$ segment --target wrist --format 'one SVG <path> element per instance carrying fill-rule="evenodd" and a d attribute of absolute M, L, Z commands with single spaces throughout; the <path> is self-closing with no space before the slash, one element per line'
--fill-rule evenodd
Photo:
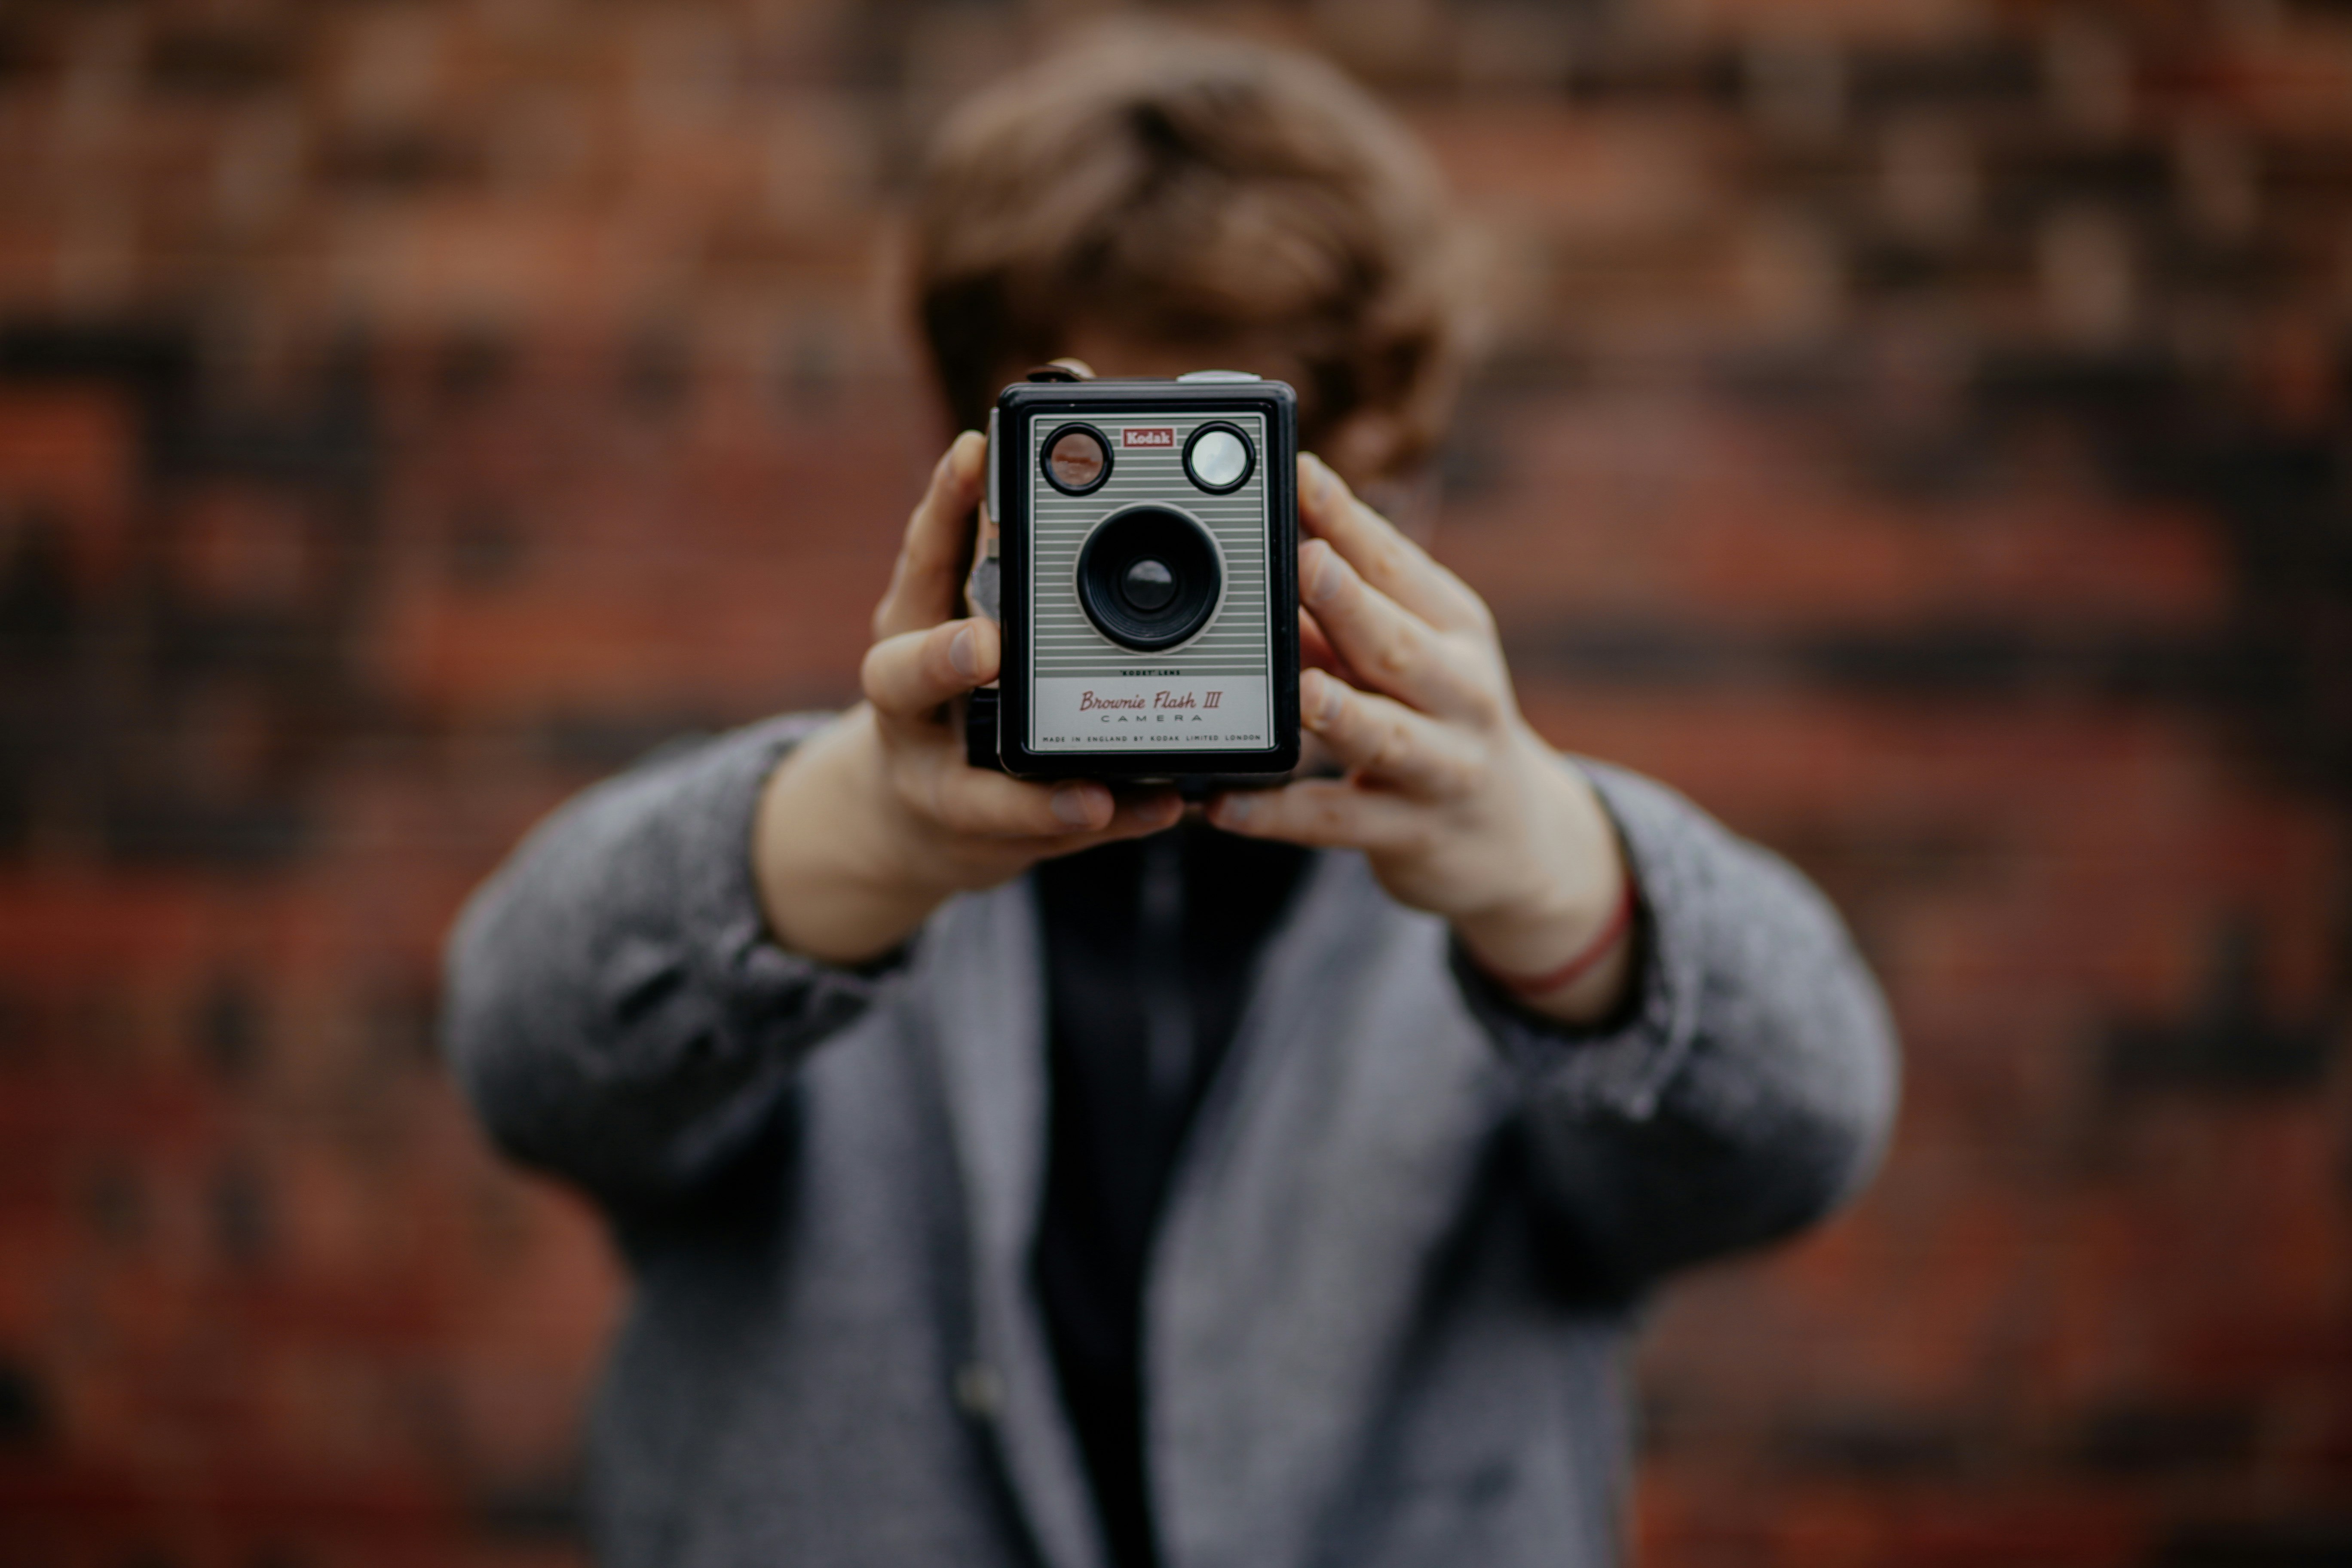
<path fill-rule="evenodd" d="M 857 963 L 889 951 L 915 929 L 954 889 L 931 886 L 909 849 L 913 836 L 906 823 L 890 819 L 898 805 L 871 710 L 860 706 L 805 742 L 780 762 L 763 787 L 755 816 L 751 847 L 754 880 L 769 931 L 780 946 L 832 963 Z"/>
<path fill-rule="evenodd" d="M 1622 880 L 1617 899 L 1601 922 L 1562 921 L 1544 927 L 1522 926 L 1481 942 L 1480 933 L 1456 927 L 1457 937 L 1474 966 L 1525 1009 L 1575 1026 L 1593 1026 L 1620 1011 L 1637 975 L 1640 911 L 1638 889 L 1629 878 Z M 1497 952 L 1554 954 L 1548 968 L 1535 969 L 1498 959 Z"/>
<path fill-rule="evenodd" d="M 1615 1011 L 1633 978 L 1639 894 L 1612 820 L 1585 775 L 1538 742 L 1528 800 L 1528 840 L 1517 860 L 1531 873 L 1513 896 L 1453 921 L 1457 939 L 1476 966 L 1525 1006 L 1566 1021 L 1589 1024 Z"/>
<path fill-rule="evenodd" d="M 1631 879 L 1624 880 L 1609 917 L 1555 965 L 1541 972 L 1511 972 L 1491 964 L 1481 964 L 1490 980 L 1525 1003 L 1570 992 L 1590 973 L 1602 967 L 1632 939 L 1639 910 L 1638 895 Z"/>

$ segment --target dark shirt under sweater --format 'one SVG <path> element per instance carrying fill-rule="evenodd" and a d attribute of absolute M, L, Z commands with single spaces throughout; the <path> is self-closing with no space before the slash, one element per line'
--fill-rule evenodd
<path fill-rule="evenodd" d="M 1057 1373 L 1117 1568 L 1150 1568 L 1157 1562 L 1143 1458 L 1140 1310 L 1145 1266 L 1176 1154 L 1235 1032 L 1257 955 L 1299 881 L 1310 854 L 1294 846 L 1240 838 L 1190 823 L 1176 830 L 1044 863 L 1034 873 L 1046 952 L 1051 1111 L 1048 1179 L 1034 1268 Z"/>

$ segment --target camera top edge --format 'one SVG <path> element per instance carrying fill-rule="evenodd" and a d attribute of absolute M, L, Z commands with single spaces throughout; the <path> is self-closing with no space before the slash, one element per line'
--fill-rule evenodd
<path fill-rule="evenodd" d="M 1155 403 L 1211 405 L 1255 403 L 1297 403 L 1296 390 L 1286 383 L 1270 379 L 1199 381 L 1138 377 L 1045 382 L 1018 381 L 1003 387 L 996 400 L 999 409 L 1076 406 L 1147 398 Z"/>

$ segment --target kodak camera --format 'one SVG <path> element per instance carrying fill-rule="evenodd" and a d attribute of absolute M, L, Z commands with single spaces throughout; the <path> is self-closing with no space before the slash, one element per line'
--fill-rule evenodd
<path fill-rule="evenodd" d="M 1000 620 L 1003 652 L 998 686 L 973 693 L 965 720 L 970 761 L 1017 775 L 1180 783 L 1270 781 L 1294 769 L 1299 754 L 1295 392 L 1287 384 L 1234 372 L 1201 372 L 1170 380 L 1033 380 L 1006 387 L 990 418 L 986 497 L 968 595 L 974 610 Z"/>

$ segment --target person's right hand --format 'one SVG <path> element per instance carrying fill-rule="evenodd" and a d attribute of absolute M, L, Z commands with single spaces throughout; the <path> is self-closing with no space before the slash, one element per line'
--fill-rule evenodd
<path fill-rule="evenodd" d="M 1039 860 L 1172 826 L 1182 810 L 1172 790 L 1116 798 L 1100 782 L 1025 783 L 968 764 L 951 700 L 997 677 L 1001 646 L 997 625 L 983 617 L 956 619 L 986 453 L 983 437 L 967 431 L 944 454 L 911 517 L 888 588 L 874 616 L 875 638 L 861 669 L 865 701 L 793 751 L 767 782 L 755 818 L 752 848 L 755 880 L 771 931 L 782 947 L 835 963 L 877 957 L 911 933 L 947 897 L 1006 882 Z"/>

